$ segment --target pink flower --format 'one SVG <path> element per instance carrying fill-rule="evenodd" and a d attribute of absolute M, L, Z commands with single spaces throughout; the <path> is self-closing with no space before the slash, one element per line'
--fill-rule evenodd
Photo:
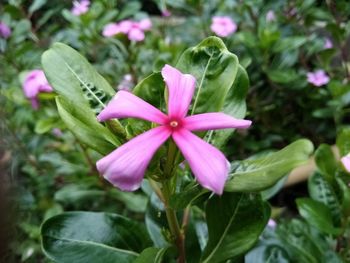
<path fill-rule="evenodd" d="M 269 219 L 268 224 L 267 224 L 270 228 L 275 229 L 277 225 L 276 221 L 272 219 Z"/>
<path fill-rule="evenodd" d="M 110 23 L 105 26 L 103 30 L 102 35 L 106 37 L 110 37 L 115 35 L 119 33 L 121 33 L 121 29 L 119 25 L 116 23 Z"/>
<path fill-rule="evenodd" d="M 132 191 L 139 188 L 148 165 L 158 148 L 171 137 L 179 148 L 189 165 L 198 182 L 204 187 L 218 194 L 222 194 L 230 166 L 224 155 L 220 151 L 191 132 L 230 128 L 248 128 L 252 121 L 236 119 L 223 113 L 216 112 L 195 115 L 186 117 L 195 89 L 195 79 L 192 75 L 184 74 L 169 65 L 165 65 L 161 73 L 164 79 L 169 93 L 168 108 L 168 115 L 129 92 L 125 91 L 119 91 L 107 106 L 97 117 L 99 121 L 103 121 L 114 118 L 137 118 L 153 122 L 159 126 L 141 134 L 118 148 L 108 155 L 98 161 L 96 165 L 99 172 L 112 184 L 125 191 Z"/>
<path fill-rule="evenodd" d="M 51 86 L 49 84 L 42 70 L 31 70 L 27 75 L 23 84 L 23 90 L 26 97 L 30 100 L 31 100 L 32 106 L 35 110 L 39 107 L 39 103 L 37 97 L 37 95 L 41 92 L 52 92 L 53 90 Z"/>
<path fill-rule="evenodd" d="M 163 17 L 170 17 L 171 16 L 171 12 L 167 9 L 166 9 L 161 12 L 161 13 Z"/>
<path fill-rule="evenodd" d="M 307 81 L 315 86 L 320 86 L 324 85 L 328 83 L 330 79 L 328 75 L 326 74 L 324 70 L 318 70 L 314 72 L 311 72 L 307 73 Z"/>
<path fill-rule="evenodd" d="M 103 30 L 102 34 L 106 37 L 111 37 L 120 33 L 126 34 L 130 40 L 138 42 L 144 40 L 145 36 L 144 31 L 147 31 L 151 29 L 152 25 L 152 23 L 150 19 L 143 19 L 140 21 L 124 20 L 119 23 L 111 23 L 106 25 Z"/>
<path fill-rule="evenodd" d="M 276 20 L 276 18 L 275 14 L 273 10 L 269 10 L 266 15 L 266 20 L 267 22 L 271 22 L 275 20 Z"/>
<path fill-rule="evenodd" d="M 331 40 L 328 38 L 325 39 L 324 47 L 325 49 L 329 49 L 333 48 L 333 44 Z"/>
<path fill-rule="evenodd" d="M 343 165 L 346 170 L 346 171 L 350 173 L 350 153 L 345 156 L 341 158 L 341 161 Z"/>
<path fill-rule="evenodd" d="M 90 2 L 89 0 L 83 0 L 79 1 L 73 1 L 73 8 L 71 10 L 72 14 L 76 16 L 79 16 L 87 12 L 88 12 L 89 8 Z"/>
<path fill-rule="evenodd" d="M 9 37 L 10 37 L 11 33 L 11 30 L 8 25 L 3 22 L 0 22 L 0 37 L 6 39 Z"/>
<path fill-rule="evenodd" d="M 226 37 L 233 33 L 237 30 L 237 26 L 230 17 L 226 16 L 216 16 L 212 18 L 211 30 L 218 36 L 222 37 Z"/>

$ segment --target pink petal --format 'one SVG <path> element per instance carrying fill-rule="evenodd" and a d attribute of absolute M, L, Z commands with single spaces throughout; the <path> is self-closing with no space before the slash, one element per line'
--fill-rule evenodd
<path fill-rule="evenodd" d="M 129 117 L 142 119 L 146 120 L 160 124 L 165 124 L 168 119 L 166 115 L 156 108 L 150 104 L 142 100 L 142 99 L 127 91 L 120 90 L 109 103 L 101 112 L 97 117 L 98 121 L 103 121 L 114 118 L 129 118 Z"/>
<path fill-rule="evenodd" d="M 111 153 L 98 161 L 96 164 L 97 169 L 104 177 L 107 180 L 115 186 L 125 191 L 133 191 L 139 188 L 145 173 L 145 171 L 154 154 L 161 145 L 168 139 L 171 134 L 170 130 L 163 126 L 161 126 L 150 130 L 136 137 L 115 150 Z"/>
<path fill-rule="evenodd" d="M 145 37 L 145 36 L 144 32 L 141 29 L 137 28 L 133 28 L 128 32 L 128 36 L 129 40 L 136 41 L 136 42 L 143 41 Z"/>
<path fill-rule="evenodd" d="M 106 25 L 103 29 L 102 35 L 106 37 L 110 37 L 116 35 L 121 32 L 119 25 L 116 23 L 110 23 Z"/>
<path fill-rule="evenodd" d="M 139 28 L 146 31 L 151 29 L 152 27 L 152 23 L 150 19 L 149 18 L 145 18 L 145 19 L 140 20 L 138 23 Z"/>
<path fill-rule="evenodd" d="M 220 195 L 223 193 L 224 186 L 228 175 L 230 164 L 222 153 L 217 149 L 189 131 L 185 129 L 181 129 L 174 132 L 172 136 L 177 145 L 180 149 L 183 155 L 188 162 L 194 175 L 199 183 L 204 187 Z"/>
<path fill-rule="evenodd" d="M 342 163 L 347 172 L 349 172 L 350 174 L 350 154 L 347 155 L 342 157 L 341 160 Z"/>
<path fill-rule="evenodd" d="M 168 111 L 170 118 L 182 118 L 186 115 L 194 93 L 195 87 L 195 81 L 196 81 L 195 77 L 189 74 L 184 74 L 175 68 L 169 65 L 165 65 L 162 70 L 161 73 L 167 86 L 169 92 Z"/>
<path fill-rule="evenodd" d="M 183 121 L 183 128 L 193 131 L 202 131 L 219 129 L 234 128 L 247 128 L 253 123 L 249 120 L 237 119 L 226 114 L 218 112 L 219 113 L 209 113 L 199 114 L 187 117 Z"/>

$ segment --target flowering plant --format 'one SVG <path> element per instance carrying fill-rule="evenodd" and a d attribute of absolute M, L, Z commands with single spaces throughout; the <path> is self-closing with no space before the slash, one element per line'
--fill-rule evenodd
<path fill-rule="evenodd" d="M 237 165 L 232 165 L 218 149 L 232 136 L 233 128 L 249 128 L 251 121 L 241 119 L 245 114 L 244 98 L 248 87 L 248 79 L 236 56 L 228 51 L 222 41 L 215 37 L 210 37 L 184 52 L 176 66 L 165 65 L 160 72 L 156 72 L 143 80 L 131 92 L 122 90 L 115 94 L 108 84 L 88 63 L 82 56 L 68 46 L 58 43 L 42 55 L 42 65 L 50 83 L 59 95 L 56 99 L 58 110 L 62 119 L 80 141 L 104 155 L 109 154 L 97 162 L 97 169 L 108 181 L 121 190 L 134 191 L 140 187 L 149 195 L 149 209 L 145 217 L 145 226 L 120 215 L 107 213 L 79 212 L 67 212 L 48 219 L 42 227 L 43 248 L 48 257 L 58 262 L 72 261 L 79 262 L 115 262 L 147 262 L 149 257 L 158 257 L 159 261 L 166 261 L 191 262 L 220 262 L 241 256 L 255 244 L 269 219 L 271 210 L 258 192 L 271 186 L 292 169 L 306 161 L 313 148 L 309 141 L 301 140 L 272 155 Z M 200 235 L 206 239 L 205 244 L 199 240 Z M 216 223 L 218 217 L 222 219 L 220 224 Z M 163 111 L 167 108 L 167 116 Z"/>

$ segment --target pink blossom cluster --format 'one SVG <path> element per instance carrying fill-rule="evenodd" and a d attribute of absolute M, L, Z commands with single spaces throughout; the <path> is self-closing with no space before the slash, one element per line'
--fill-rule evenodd
<path fill-rule="evenodd" d="M 8 25 L 3 22 L 0 21 L 0 37 L 6 39 L 9 37 L 10 37 L 11 33 L 11 30 Z"/>
<path fill-rule="evenodd" d="M 73 8 L 71 9 L 71 13 L 76 16 L 79 16 L 88 12 L 90 4 L 90 1 L 88 0 L 82 0 L 80 1 L 73 1 Z"/>
<path fill-rule="evenodd" d="M 102 33 L 104 37 L 110 37 L 114 36 L 118 34 L 124 34 L 128 36 L 129 40 L 137 42 L 142 41 L 143 41 L 145 37 L 145 33 L 143 32 L 150 30 L 152 26 L 152 23 L 150 19 L 146 18 L 139 21 L 129 20 L 124 20 L 118 23 L 110 23 L 105 26 Z"/>
<path fill-rule="evenodd" d="M 47 80 L 43 71 L 41 70 L 36 69 L 31 71 L 27 74 L 27 75 L 23 84 L 23 90 L 26 98 L 28 98 L 31 102 L 32 106 L 34 109 L 38 109 L 39 105 L 38 99 L 37 97 L 39 93 L 44 92 L 52 92 L 53 90 L 51 86 L 49 84 Z"/>
<path fill-rule="evenodd" d="M 318 70 L 314 72 L 308 72 L 307 75 L 307 81 L 313 85 L 318 87 L 326 84 L 331 80 L 324 70 Z"/>
<path fill-rule="evenodd" d="M 211 30 L 218 36 L 222 37 L 226 37 L 230 35 L 236 31 L 237 30 L 237 26 L 236 24 L 230 17 L 226 16 L 214 16 L 212 19 Z"/>

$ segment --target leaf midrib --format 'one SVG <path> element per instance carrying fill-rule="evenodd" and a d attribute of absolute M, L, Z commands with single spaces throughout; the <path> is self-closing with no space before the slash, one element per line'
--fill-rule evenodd
<path fill-rule="evenodd" d="M 126 250 L 114 247 L 108 246 L 102 243 L 97 243 L 92 241 L 80 240 L 73 239 L 67 238 L 58 237 L 49 235 L 44 235 L 44 237 L 47 237 L 52 238 L 56 240 L 60 240 L 64 241 L 80 243 L 85 244 L 93 245 L 101 247 L 118 252 L 124 253 L 136 256 L 139 256 L 139 253 L 133 252 L 135 251 Z"/>

